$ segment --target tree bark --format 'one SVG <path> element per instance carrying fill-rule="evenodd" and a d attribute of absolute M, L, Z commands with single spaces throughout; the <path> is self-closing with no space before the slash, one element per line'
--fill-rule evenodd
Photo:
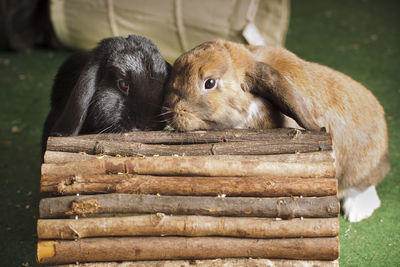
<path fill-rule="evenodd" d="M 317 152 L 286 154 L 258 155 L 214 155 L 213 158 L 220 160 L 224 159 L 227 160 L 229 159 L 242 160 L 265 161 L 270 162 L 295 162 L 299 163 L 316 162 L 334 162 L 334 157 L 332 151 L 321 151 Z M 44 163 L 61 163 L 72 162 L 85 161 L 95 159 L 107 158 L 111 158 L 114 156 L 106 155 L 94 155 L 83 153 L 68 152 L 52 151 L 46 151 L 44 157 Z"/>
<path fill-rule="evenodd" d="M 331 140 L 330 136 L 327 132 L 308 131 L 290 128 L 280 128 L 276 129 L 254 130 L 233 129 L 221 131 L 202 131 L 182 132 L 160 131 L 138 131 L 119 134 L 113 133 L 109 133 L 73 136 L 72 139 L 91 140 L 100 140 L 117 141 L 134 143 L 157 144 L 193 144 L 208 143 L 231 142 L 256 141 L 275 140 L 289 140 L 293 139 L 302 140 L 312 140 L 325 142 Z M 58 147 L 62 147 L 68 144 L 71 139 L 70 137 L 49 137 L 48 144 L 48 150 L 58 150 Z"/>
<path fill-rule="evenodd" d="M 95 159 L 99 158 L 103 158 L 107 157 L 108 158 L 113 156 L 105 155 L 93 155 L 82 152 L 82 153 L 69 152 L 51 151 L 47 150 L 44 155 L 44 159 L 43 162 L 46 163 L 62 163 L 71 162 L 86 161 Z"/>
<path fill-rule="evenodd" d="M 52 150 L 66 152 L 84 152 L 88 154 L 97 154 L 131 156 L 151 156 L 155 155 L 166 156 L 176 155 L 187 156 L 224 155 L 262 155 L 292 153 L 303 153 L 327 150 L 332 151 L 331 140 L 296 139 L 280 140 L 282 139 L 272 140 L 233 142 L 225 142 L 206 144 L 166 145 L 164 144 L 146 144 L 120 141 L 118 140 L 109 140 L 81 139 L 73 137 L 64 137 L 61 139 L 50 138 L 47 146 L 48 150 Z"/>
<path fill-rule="evenodd" d="M 156 213 L 158 214 L 117 217 L 86 218 L 78 219 L 39 219 L 37 225 L 37 233 L 39 239 L 75 239 L 91 237 L 141 236 L 223 236 L 240 237 L 263 238 L 283 238 L 306 237 L 333 237 L 339 235 L 339 218 L 278 220 L 269 218 L 245 217 L 223 217 L 201 216 L 168 216 L 162 213 Z"/>
<path fill-rule="evenodd" d="M 329 261 L 296 260 L 267 259 L 238 258 L 228 258 L 226 259 L 196 260 L 176 260 L 154 261 L 143 261 L 107 262 L 85 263 L 78 264 L 81 267 L 194 267 L 192 266 L 201 267 L 216 267 L 220 266 L 239 267 L 261 267 L 259 266 L 268 267 L 339 267 L 339 260 Z M 71 264 L 69 265 L 57 265 L 57 267 L 76 267 L 76 264 Z"/>
<path fill-rule="evenodd" d="M 86 175 L 56 176 L 42 176 L 40 192 L 44 194 L 63 195 L 105 193 L 157 194 L 166 195 L 219 196 L 217 195 L 236 196 L 271 197 L 298 196 L 325 196 L 337 194 L 337 180 L 330 178 L 316 178 L 312 179 L 294 178 L 276 178 L 264 176 L 252 177 L 194 177 L 172 176 L 152 176 L 125 174 L 93 175 Z"/>
<path fill-rule="evenodd" d="M 89 196 L 68 196 L 42 199 L 39 206 L 40 218 L 57 218 L 77 215 L 82 216 L 101 214 L 126 214 L 149 213 L 161 213 L 179 215 L 197 215 L 259 217 L 285 218 L 286 219 L 298 217 L 316 217 L 320 218 L 331 217 L 337 217 L 339 213 L 339 202 L 337 196 L 293 198 L 289 197 L 278 198 L 224 197 L 169 196 L 140 195 L 124 194 L 101 194 Z"/>
<path fill-rule="evenodd" d="M 252 160 L 235 160 L 233 155 L 227 159 L 219 159 L 213 156 L 195 157 L 187 157 L 161 156 L 162 157 L 128 158 L 104 158 L 81 162 L 75 162 L 55 164 L 42 164 L 41 172 L 43 176 L 58 175 L 95 174 L 110 174 L 125 173 L 146 175 L 197 176 L 260 176 L 264 175 L 274 177 L 301 177 L 308 178 L 335 177 L 335 169 L 333 161 L 325 162 L 272 162 Z"/>
<path fill-rule="evenodd" d="M 239 257 L 292 259 L 311 260 L 337 260 L 339 251 L 338 237 L 322 238 L 273 239 L 243 239 L 223 237 L 121 237 L 119 238 L 96 238 L 80 239 L 73 241 L 60 240 L 56 241 L 40 241 L 38 244 L 38 260 L 40 264 L 53 263 L 87 262 L 94 261 L 110 261 L 176 259 L 205 259 Z"/>

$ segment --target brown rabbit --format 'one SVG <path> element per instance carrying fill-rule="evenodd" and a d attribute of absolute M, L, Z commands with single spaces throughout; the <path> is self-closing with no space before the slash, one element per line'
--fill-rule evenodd
<path fill-rule="evenodd" d="M 337 178 L 339 182 L 339 196 L 343 201 L 344 216 L 351 222 L 359 221 L 370 216 L 381 203 L 374 187 L 385 177 L 390 168 L 388 152 L 388 138 L 383 108 L 370 91 L 349 77 L 328 67 L 305 61 L 283 48 L 259 46 L 248 46 L 221 40 L 216 40 L 201 44 L 178 58 L 174 64 L 167 86 L 167 91 L 164 103 L 167 121 L 171 126 L 180 131 L 203 129 L 207 130 L 237 128 L 254 128 L 299 127 L 315 131 L 323 127 L 332 135 L 336 161 Z"/>

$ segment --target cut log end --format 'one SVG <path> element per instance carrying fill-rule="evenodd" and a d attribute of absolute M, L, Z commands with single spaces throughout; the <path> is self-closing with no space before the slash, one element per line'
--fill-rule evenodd
<path fill-rule="evenodd" d="M 43 261 L 43 259 L 50 258 L 54 257 L 56 252 L 56 242 L 54 241 L 39 241 L 37 245 L 37 256 L 39 263 Z"/>

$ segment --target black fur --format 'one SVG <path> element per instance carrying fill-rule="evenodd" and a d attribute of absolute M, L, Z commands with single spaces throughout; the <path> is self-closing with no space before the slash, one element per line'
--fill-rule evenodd
<path fill-rule="evenodd" d="M 125 38 L 121 37 L 110 38 L 102 40 L 97 47 L 90 51 L 77 53 L 68 58 L 60 68 L 56 76 L 52 90 L 51 103 L 51 109 L 44 125 L 42 139 L 42 152 L 45 151 L 48 136 L 72 136 L 80 134 L 111 132 L 125 132 L 137 130 L 158 130 L 163 128 L 165 124 L 160 116 L 164 93 L 164 85 L 168 77 L 171 66 L 163 58 L 154 44 L 146 38 L 134 35 Z M 118 80 L 125 80 L 129 85 L 130 89 L 128 95 L 118 88 Z"/>

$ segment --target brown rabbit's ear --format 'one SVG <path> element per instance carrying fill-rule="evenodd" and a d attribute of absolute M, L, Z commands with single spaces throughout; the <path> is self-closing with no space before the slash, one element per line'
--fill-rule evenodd
<path fill-rule="evenodd" d="M 294 86 L 289 83 L 283 75 L 269 65 L 265 63 L 257 61 L 249 72 L 246 73 L 245 81 L 251 93 L 252 93 L 268 100 L 272 103 L 284 114 L 292 118 L 302 127 L 308 130 L 320 130 L 320 127 L 315 122 L 306 106 L 304 99 Z"/>

